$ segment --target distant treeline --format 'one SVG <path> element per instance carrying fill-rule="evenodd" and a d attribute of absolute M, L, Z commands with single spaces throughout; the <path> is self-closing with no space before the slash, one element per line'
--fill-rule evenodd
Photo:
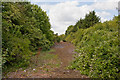
<path fill-rule="evenodd" d="M 95 11 L 91 11 L 90 13 L 86 15 L 84 19 L 81 19 L 74 25 L 69 26 L 67 30 L 66 31 L 64 39 L 66 41 L 73 43 L 76 47 L 75 51 L 78 53 L 75 55 L 75 59 L 69 67 L 71 69 L 76 69 L 80 71 L 81 73 L 93 78 L 120 78 L 120 53 L 118 49 L 118 18 L 120 21 L 120 16 L 115 16 L 112 20 L 108 21 L 107 21 L 103 23 L 100 22 L 100 18 L 96 15 L 95 16 Z"/>

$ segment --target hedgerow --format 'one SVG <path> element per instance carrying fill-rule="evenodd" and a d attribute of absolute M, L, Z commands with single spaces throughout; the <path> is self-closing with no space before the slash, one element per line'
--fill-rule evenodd
<path fill-rule="evenodd" d="M 116 17 L 114 17 L 114 19 L 110 21 L 107 21 L 103 23 L 98 23 L 96 24 L 92 27 L 85 29 L 80 29 L 73 35 L 77 37 L 71 41 L 72 43 L 76 45 L 76 50 L 77 54 L 75 54 L 75 59 L 69 67 L 71 69 L 76 69 L 80 71 L 81 73 L 93 78 L 119 78 L 120 76 L 120 54 L 118 48 L 118 18 Z"/>
<path fill-rule="evenodd" d="M 10 2 L 3 2 L 2 5 L 2 49 L 3 65 L 2 63 L 3 67 L 8 67 L 8 65 L 14 66 L 12 65 L 18 64 L 15 66 L 22 67 L 23 67 L 29 64 L 30 58 L 34 53 L 34 52 L 38 50 L 38 48 L 42 48 L 42 50 L 49 50 L 50 48 L 54 43 L 54 32 L 50 30 L 51 26 L 49 20 L 49 19 L 45 11 L 42 10 L 39 6 L 35 5 L 33 5 L 29 2 L 14 2 L 16 3 Z"/>

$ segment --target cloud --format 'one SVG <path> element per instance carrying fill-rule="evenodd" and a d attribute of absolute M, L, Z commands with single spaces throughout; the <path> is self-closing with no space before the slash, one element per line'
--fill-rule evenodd
<path fill-rule="evenodd" d="M 109 19 L 106 18 L 112 15 L 111 14 L 111 13 L 104 11 L 100 11 L 102 12 L 96 12 L 96 16 L 97 15 L 101 17 L 101 22 L 103 22 Z"/>
<path fill-rule="evenodd" d="M 107 1 L 109 2 L 96 2 L 90 6 L 91 8 L 99 10 L 115 10 L 116 8 L 117 6 L 118 8 L 118 3 L 116 2 L 111 2 Z"/>
<path fill-rule="evenodd" d="M 74 25 L 80 18 L 84 18 L 84 16 L 88 13 L 90 12 L 88 11 L 97 10 L 96 14 L 101 17 L 101 21 L 103 22 L 109 19 L 107 18 L 110 17 L 112 14 L 111 13 L 106 11 L 107 10 L 116 10 L 114 9 L 118 6 L 117 3 L 113 2 L 110 1 L 112 0 L 108 0 L 108 2 L 94 2 L 94 3 L 90 5 L 84 4 L 86 5 L 78 6 L 81 4 L 77 1 L 72 1 L 62 2 L 52 5 L 48 4 L 50 5 L 46 4 L 44 5 L 40 5 L 43 10 L 46 11 L 47 11 L 48 17 L 49 15 L 51 26 L 52 24 L 52 29 L 55 33 L 64 34 L 66 30 L 69 25 Z"/>
<path fill-rule="evenodd" d="M 96 12 L 96 15 L 103 17 L 108 16 L 112 15 L 111 14 L 111 13 L 104 11 L 100 12 Z"/>
<path fill-rule="evenodd" d="M 27 1 L 34 2 L 59 2 L 72 1 L 85 2 L 118 2 L 120 0 L 29 0 Z"/>
<path fill-rule="evenodd" d="M 54 31 L 59 33 L 60 34 L 64 34 L 65 32 L 65 31 L 69 25 L 74 25 L 77 21 L 78 20 L 79 20 L 81 16 L 82 19 L 85 15 L 87 13 L 91 10 L 93 10 L 87 7 L 89 6 L 85 5 L 80 7 L 78 7 L 79 3 L 76 1 L 69 2 L 68 0 L 68 2 L 60 3 L 53 6 L 49 5 L 44 5 L 40 7 L 43 8 L 45 10 L 49 10 L 49 13 L 48 13 L 50 20 L 50 22 Z"/>

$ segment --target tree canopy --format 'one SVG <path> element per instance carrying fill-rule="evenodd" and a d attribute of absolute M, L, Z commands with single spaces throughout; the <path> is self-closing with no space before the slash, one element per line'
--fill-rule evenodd
<path fill-rule="evenodd" d="M 66 31 L 65 35 L 66 34 L 67 34 L 71 32 L 76 32 L 77 30 L 82 28 L 83 29 L 89 28 L 89 27 L 94 25 L 95 24 L 100 22 L 100 18 L 95 14 L 95 11 L 91 11 L 91 12 L 88 13 L 90 14 L 86 14 L 84 19 L 80 18 L 81 19 L 77 22 L 76 23 L 73 27 L 73 25 L 70 25 Z"/>

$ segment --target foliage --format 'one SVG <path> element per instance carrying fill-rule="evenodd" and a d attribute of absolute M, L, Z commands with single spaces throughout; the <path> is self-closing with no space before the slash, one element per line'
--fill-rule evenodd
<path fill-rule="evenodd" d="M 57 32 L 54 36 L 54 42 L 60 43 L 59 42 L 61 41 L 61 37 L 57 35 L 59 34 Z"/>
<path fill-rule="evenodd" d="M 59 36 L 61 41 L 65 41 L 64 40 L 65 35 L 63 34 L 62 34 Z"/>
<path fill-rule="evenodd" d="M 95 24 L 100 22 L 100 18 L 95 14 L 95 11 L 91 11 L 91 13 L 90 11 L 88 15 L 87 13 L 84 19 L 80 19 L 74 26 L 72 25 L 69 26 L 65 33 L 66 36 L 65 37 L 67 37 L 67 35 L 71 33 L 72 31 L 73 33 L 82 28 L 82 29 L 89 28 L 91 26 L 95 25 Z"/>
<path fill-rule="evenodd" d="M 70 34 L 70 33 L 73 29 L 74 26 L 72 25 L 70 25 L 66 31 L 65 34 L 66 35 Z"/>
<path fill-rule="evenodd" d="M 46 12 L 42 11 L 42 9 L 36 5 L 29 4 L 31 3 L 29 2 L 14 2 L 16 3 L 8 2 L 3 2 L 2 7 L 2 24 L 3 22 L 2 27 L 2 44 L 3 62 L 3 66 L 12 65 L 16 63 L 18 63 L 19 66 L 27 66 L 25 65 L 29 64 L 29 60 L 34 51 L 39 50 L 37 49 L 41 47 L 44 50 L 49 50 L 52 45 L 54 44 L 53 39 L 54 41 L 53 31 L 50 30 L 51 27 L 48 16 L 47 16 Z"/>
<path fill-rule="evenodd" d="M 118 50 L 118 28 L 117 24 L 118 18 L 116 17 L 114 17 L 114 19 L 110 21 L 107 21 L 103 23 L 98 23 L 92 27 L 85 29 L 80 29 L 74 34 L 73 34 L 71 42 L 77 46 L 76 50 L 74 50 L 78 53 L 75 56 L 75 60 L 73 61 L 71 66 L 69 66 L 69 68 L 74 69 L 80 70 L 81 73 L 84 74 L 88 75 L 89 77 L 98 78 L 98 77 L 105 78 L 119 78 L 120 76 L 120 54 Z M 74 40 L 73 36 L 77 36 L 76 37 Z M 70 37 L 69 39 L 71 39 Z"/>

